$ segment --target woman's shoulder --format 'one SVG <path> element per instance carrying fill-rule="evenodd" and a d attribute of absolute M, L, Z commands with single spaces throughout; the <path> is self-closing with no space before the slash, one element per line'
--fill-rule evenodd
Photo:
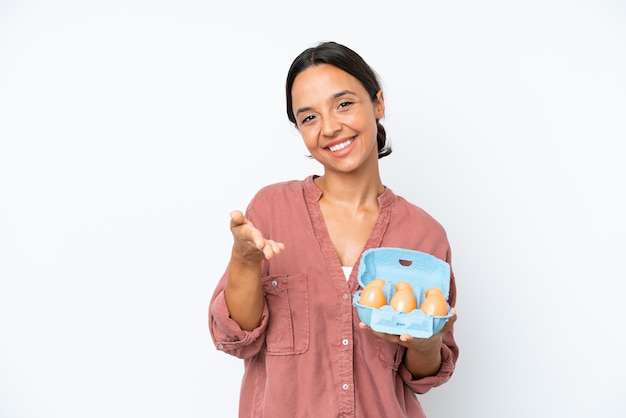
<path fill-rule="evenodd" d="M 298 179 L 292 179 L 290 180 L 286 180 L 265 185 L 258 190 L 256 194 L 258 196 L 271 195 L 287 193 L 297 191 L 301 191 L 304 187 L 306 180 Z"/>
<path fill-rule="evenodd" d="M 269 184 L 262 187 L 255 193 L 248 206 L 246 211 L 247 215 L 255 224 L 259 221 L 268 222 L 268 220 L 279 221 L 286 221 L 287 219 L 298 218 L 309 215 L 306 207 L 307 193 L 305 189 L 307 180 L 304 180 L 287 180 Z"/>
<path fill-rule="evenodd" d="M 395 207 L 394 212 L 398 213 L 402 213 L 402 216 L 406 216 L 413 219 L 419 219 L 423 223 L 427 223 L 436 228 L 444 229 L 440 222 L 436 218 L 436 217 L 419 205 L 408 200 L 404 196 L 395 195 L 394 203 Z"/>
<path fill-rule="evenodd" d="M 304 179 L 292 179 L 268 184 L 260 188 L 254 195 L 251 201 L 251 204 L 255 204 L 270 202 L 274 206 L 283 202 L 291 203 L 295 204 L 296 201 L 301 200 L 305 197 L 315 193 L 315 187 L 312 178 L 314 176 L 310 176 Z"/>

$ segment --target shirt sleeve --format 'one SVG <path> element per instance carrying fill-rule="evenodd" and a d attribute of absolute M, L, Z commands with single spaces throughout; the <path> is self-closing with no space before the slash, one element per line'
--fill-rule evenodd
<path fill-rule="evenodd" d="M 209 306 L 209 328 L 213 342 L 218 350 L 223 351 L 236 357 L 244 359 L 259 353 L 262 348 L 269 317 L 267 304 L 264 305 L 260 326 L 250 331 L 243 330 L 236 321 L 231 318 L 225 298 L 223 289 L 220 284 L 216 290 Z"/>
<path fill-rule="evenodd" d="M 443 335 L 441 351 L 441 356 L 442 362 L 439 370 L 436 375 L 415 379 L 406 367 L 403 362 L 400 364 L 399 373 L 404 382 L 415 392 L 419 394 L 425 393 L 434 387 L 440 386 L 448 381 L 451 377 L 454 371 L 459 354 L 459 349 L 454 337 L 452 330 Z M 456 280 L 453 272 L 451 271 L 449 300 L 450 306 L 456 306 Z M 448 250 L 447 260 L 450 260 L 449 252 Z"/>
<path fill-rule="evenodd" d="M 265 333 L 269 319 L 269 310 L 266 302 L 264 306 L 261 321 L 258 327 L 250 331 L 243 330 L 236 321 L 231 318 L 228 307 L 226 303 L 224 291 L 226 278 L 228 275 L 228 266 L 215 289 L 209 307 L 209 329 L 216 349 L 220 350 L 239 358 L 245 359 L 253 356 L 259 353 L 263 348 L 265 340 Z M 258 227 L 254 207 L 259 193 L 256 194 L 248 205 L 245 212 L 245 217 Z M 266 262 L 263 263 L 262 271 L 266 272 L 268 267 Z"/>
<path fill-rule="evenodd" d="M 441 348 L 441 352 L 442 362 L 439 371 L 436 375 L 415 379 L 403 363 L 402 362 L 399 368 L 399 372 L 402 379 L 415 393 L 422 394 L 427 392 L 434 387 L 440 386 L 448 381 L 454 372 L 456 359 L 454 353 L 454 349 L 444 343 Z"/>

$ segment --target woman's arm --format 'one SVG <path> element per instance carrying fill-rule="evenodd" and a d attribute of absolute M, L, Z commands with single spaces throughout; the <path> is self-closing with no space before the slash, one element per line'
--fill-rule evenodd
<path fill-rule="evenodd" d="M 264 303 L 263 293 L 261 283 L 261 269 L 263 260 L 269 259 L 278 254 L 284 249 L 284 244 L 265 239 L 249 220 L 245 218 L 242 212 L 236 210 L 231 213 L 230 226 L 234 241 L 229 264 L 229 272 L 225 287 L 224 294 L 231 318 L 238 323 L 243 330 L 252 330 L 260 324 Z"/>
<path fill-rule="evenodd" d="M 426 339 L 414 339 L 407 335 L 399 336 L 404 346 L 407 348 L 404 359 L 404 363 L 407 368 L 415 379 L 436 375 L 440 369 L 442 361 L 441 354 L 441 349 L 443 342 L 443 336 L 452 329 L 453 324 L 456 320 L 456 313 L 453 307 L 453 315 L 449 319 L 443 329 L 438 333 Z"/>

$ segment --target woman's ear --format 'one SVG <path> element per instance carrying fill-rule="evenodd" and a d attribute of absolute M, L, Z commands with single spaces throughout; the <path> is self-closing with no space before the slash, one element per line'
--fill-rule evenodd
<path fill-rule="evenodd" d="M 380 119 L 384 117 L 385 109 L 385 107 L 383 95 L 383 91 L 379 90 L 376 95 L 376 99 L 374 103 L 374 108 L 376 119 Z"/>

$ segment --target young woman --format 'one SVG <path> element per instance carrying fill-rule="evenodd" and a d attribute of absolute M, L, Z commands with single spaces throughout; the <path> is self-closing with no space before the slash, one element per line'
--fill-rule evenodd
<path fill-rule="evenodd" d="M 290 66 L 286 84 L 287 114 L 300 133 L 311 156 L 323 166 L 323 174 L 266 186 L 254 196 L 244 214 L 237 210 L 231 212 L 230 226 L 234 239 L 230 262 L 215 290 L 209 308 L 209 329 L 217 349 L 243 359 L 245 368 L 240 395 L 239 417 L 297 418 L 360 417 L 382 418 L 425 417 L 416 395 L 448 381 L 454 370 L 459 351 L 453 336 L 454 314 L 439 333 L 424 339 L 378 333 L 361 323 L 351 300 L 358 288 L 357 267 L 363 250 L 380 247 L 397 247 L 426 252 L 450 263 L 450 248 L 444 228 L 426 212 L 392 192 L 381 180 L 378 159 L 391 154 L 381 122 L 385 112 L 383 94 L 376 74 L 358 54 L 345 46 L 332 42 L 325 42 L 302 52 Z M 454 308 L 456 298 L 455 279 L 451 273 L 448 303 Z"/>

